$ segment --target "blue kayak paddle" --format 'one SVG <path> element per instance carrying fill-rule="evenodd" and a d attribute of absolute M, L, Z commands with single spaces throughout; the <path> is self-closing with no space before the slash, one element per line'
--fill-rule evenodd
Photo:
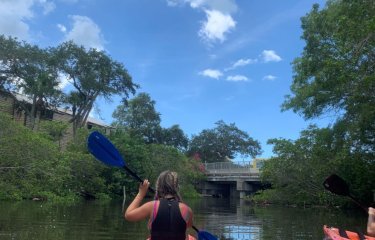
<path fill-rule="evenodd" d="M 143 181 L 137 174 L 127 167 L 125 162 L 120 153 L 112 143 L 102 134 L 97 131 L 93 131 L 88 137 L 87 142 L 88 150 L 96 159 L 109 166 L 120 167 L 124 168 L 126 172 L 138 181 L 142 183 Z M 205 231 L 201 231 L 194 226 L 191 227 L 198 233 L 198 240 L 218 240 L 215 236 L 210 233 Z M 149 190 L 153 193 L 155 193 L 155 190 L 149 186 Z"/>

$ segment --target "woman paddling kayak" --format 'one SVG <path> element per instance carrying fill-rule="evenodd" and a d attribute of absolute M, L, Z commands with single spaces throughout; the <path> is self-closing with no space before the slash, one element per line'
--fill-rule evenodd
<path fill-rule="evenodd" d="M 147 192 L 150 184 L 147 179 L 140 184 L 138 193 L 125 212 L 124 216 L 127 221 L 140 221 L 149 218 L 148 227 L 150 231 L 151 235 L 149 239 L 156 240 L 163 240 L 167 239 L 174 240 L 196 239 L 186 233 L 187 228 L 192 226 L 193 213 L 190 207 L 183 203 L 179 193 L 178 177 L 176 172 L 168 171 L 164 171 L 159 176 L 156 182 L 155 200 L 144 203 L 146 204 L 140 205 Z"/>

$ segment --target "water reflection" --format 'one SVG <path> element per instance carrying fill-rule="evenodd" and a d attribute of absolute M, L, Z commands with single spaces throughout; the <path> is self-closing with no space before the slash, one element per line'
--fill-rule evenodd
<path fill-rule="evenodd" d="M 322 227 L 325 224 L 333 226 L 339 226 L 346 229 L 365 231 L 366 223 L 366 215 L 359 210 L 350 211 L 334 210 L 329 210 L 322 208 L 305 208 L 282 207 L 270 206 L 264 207 L 258 206 L 254 206 L 247 202 L 241 200 L 215 199 L 206 199 L 195 204 L 191 204 L 195 214 L 195 221 L 198 226 L 202 226 L 208 231 L 216 235 L 221 239 L 247 239 L 251 240 L 260 239 L 264 240 L 273 239 L 324 239 Z"/>
<path fill-rule="evenodd" d="M 204 201 L 200 201 L 198 206 L 193 204 L 192 207 L 195 213 L 195 217 L 194 218 L 197 225 L 202 224 L 206 230 L 216 235 L 221 239 L 261 239 L 261 231 L 262 221 L 256 217 L 254 209 L 250 204 L 244 201 L 240 201 L 231 199 L 205 199 Z"/>
<path fill-rule="evenodd" d="M 261 230 L 260 226 L 253 226 L 251 225 L 247 226 L 231 225 L 225 227 L 223 237 L 225 239 L 247 239 L 251 240 L 260 239 L 260 230 Z"/>
<path fill-rule="evenodd" d="M 339 226 L 345 229 L 365 231 L 367 216 L 359 210 L 351 211 L 331 210 L 312 208 L 303 209 L 297 208 L 273 207 L 264 207 L 254 206 L 244 201 L 229 199 L 215 199 L 209 198 L 198 200 L 186 200 L 194 212 L 194 223 L 198 228 L 206 230 L 222 239 L 247 239 L 251 240 L 286 239 L 323 239 L 322 225 L 326 224 L 332 226 Z M 145 221 L 136 223 L 124 222 L 121 211 L 122 201 L 104 202 L 85 202 L 69 205 L 25 201 L 23 202 L 0 202 L 0 239 L 15 239 L 19 240 L 34 239 L 51 239 L 55 240 L 64 239 L 91 239 L 96 240 L 119 239 L 145 239 L 149 235 Z M 194 230 L 188 230 L 191 234 L 195 235 Z"/>

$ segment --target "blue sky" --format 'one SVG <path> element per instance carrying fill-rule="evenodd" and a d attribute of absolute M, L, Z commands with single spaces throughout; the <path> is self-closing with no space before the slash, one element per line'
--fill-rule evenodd
<path fill-rule="evenodd" d="M 142 0 L 0 0 L 0 34 L 10 35 L 42 47 L 55 46 L 66 40 L 72 40 L 78 44 L 104 50 L 115 60 L 123 63 L 136 83 L 142 87 L 137 92 L 147 92 L 156 103 L 156 110 L 161 114 L 162 126 L 167 128 L 177 123 L 189 137 L 198 134 L 203 130 L 215 127 L 215 122 L 222 120 L 228 123 L 235 123 L 238 128 L 247 132 L 262 144 L 263 154 L 258 157 L 271 157 L 273 147 L 265 143 L 271 138 L 297 139 L 301 131 L 311 123 L 326 124 L 331 120 L 321 119 L 307 122 L 301 117 L 291 111 L 281 112 L 280 107 L 291 85 L 293 72 L 291 62 L 301 54 L 304 44 L 300 37 L 302 33 L 300 18 L 310 11 L 314 3 L 319 3 L 322 8 L 326 2 L 321 0 Z M 112 102 L 98 101 L 97 106 L 101 112 L 92 113 L 107 123 L 111 123 L 111 116 L 119 101 L 119 97 L 114 97 Z M 64 81 L 63 86 L 68 87 Z"/>

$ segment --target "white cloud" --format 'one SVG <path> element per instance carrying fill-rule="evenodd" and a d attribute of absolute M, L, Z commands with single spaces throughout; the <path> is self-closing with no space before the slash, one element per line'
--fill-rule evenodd
<path fill-rule="evenodd" d="M 201 75 L 212 78 L 217 79 L 218 79 L 223 75 L 221 71 L 213 69 L 205 69 L 205 70 L 199 73 Z"/>
<path fill-rule="evenodd" d="M 261 55 L 261 59 L 262 58 L 264 62 L 278 62 L 282 60 L 282 58 L 276 54 L 277 53 L 273 50 L 264 50 Z"/>
<path fill-rule="evenodd" d="M 225 69 L 225 71 L 232 70 L 238 67 L 240 67 L 255 63 L 259 60 L 256 59 L 240 59 L 236 61 L 232 66 Z"/>
<path fill-rule="evenodd" d="M 184 0 L 185 2 L 189 3 L 192 8 L 212 9 L 225 13 L 232 13 L 236 12 L 238 8 L 234 0 Z"/>
<path fill-rule="evenodd" d="M 101 32 L 101 30 L 96 23 L 95 23 L 89 18 L 85 16 L 74 15 L 69 17 L 73 20 L 73 26 L 70 31 L 66 33 L 65 38 L 67 40 L 71 40 L 77 44 L 82 45 L 88 48 L 95 48 L 98 50 L 104 50 L 104 41 Z"/>
<path fill-rule="evenodd" d="M 53 2 L 46 0 L 0 0 L 0 34 L 16 37 L 22 40 L 30 40 L 30 28 L 28 24 L 28 21 L 32 20 L 37 13 L 37 9 L 34 8 L 34 6 L 40 6 L 43 10 L 43 14 L 47 14 L 55 9 L 55 5 Z"/>
<path fill-rule="evenodd" d="M 225 79 L 228 81 L 232 81 L 236 82 L 243 81 L 249 81 L 249 80 L 246 76 L 240 75 L 235 75 L 233 76 L 229 76 Z"/>
<path fill-rule="evenodd" d="M 43 10 L 43 14 L 46 15 L 53 11 L 56 7 L 55 3 L 50 1 L 44 0 L 39 0 L 39 1 L 42 6 Z"/>
<path fill-rule="evenodd" d="M 199 32 L 199 36 L 204 40 L 211 42 L 218 40 L 222 42 L 226 39 L 225 34 L 236 27 L 236 23 L 232 18 L 231 16 L 227 14 L 223 14 L 222 12 L 215 10 L 205 10 L 207 18 L 208 19 L 204 22 L 203 22 L 202 26 Z"/>
<path fill-rule="evenodd" d="M 65 33 L 67 30 L 65 26 L 61 24 L 57 24 L 57 26 L 61 32 Z"/>
<path fill-rule="evenodd" d="M 271 75 L 267 75 L 263 77 L 263 80 L 266 80 L 273 81 L 278 77 Z"/>
<path fill-rule="evenodd" d="M 191 4 L 189 5 L 193 8 L 198 8 L 202 6 L 205 2 L 205 0 L 187 0 L 185 1 Z"/>
<path fill-rule="evenodd" d="M 178 5 L 179 3 L 179 1 L 177 0 L 166 0 L 168 6 L 169 6 L 173 7 Z"/>
<path fill-rule="evenodd" d="M 233 20 L 231 14 L 236 12 L 238 8 L 234 0 L 166 0 L 168 6 L 176 6 L 178 5 L 189 4 L 191 8 L 199 10 L 204 11 L 206 15 L 206 20 L 202 21 L 202 24 L 198 34 L 205 42 L 210 43 L 214 42 L 218 40 L 222 43 L 226 39 L 225 35 L 233 29 L 234 29 L 236 25 L 236 21 Z"/>
<path fill-rule="evenodd" d="M 34 17 L 34 13 L 30 10 L 34 3 L 34 1 L 28 0 L 30 1 L 14 0 L 0 0 L 0 34 L 8 35 L 19 38 L 23 40 L 29 39 L 29 27 L 26 21 Z"/>
<path fill-rule="evenodd" d="M 239 59 L 238 61 L 233 64 L 233 68 L 234 67 L 244 66 L 249 64 L 254 63 L 258 60 L 254 59 L 256 60 L 250 59 Z"/>

